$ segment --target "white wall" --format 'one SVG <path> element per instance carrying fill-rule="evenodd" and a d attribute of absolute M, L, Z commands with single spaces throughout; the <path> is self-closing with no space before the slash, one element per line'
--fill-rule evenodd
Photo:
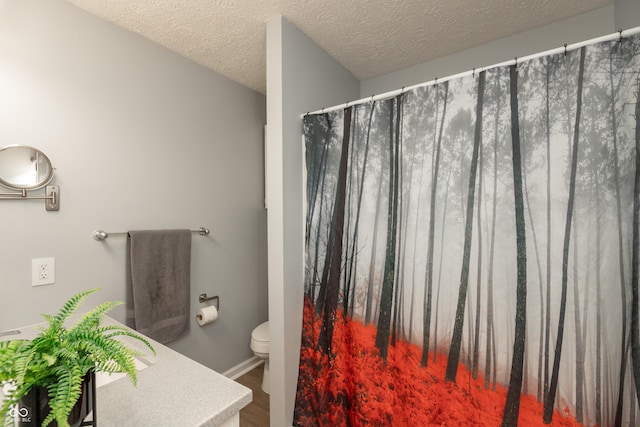
<path fill-rule="evenodd" d="M 445 77 L 464 72 L 477 68 L 489 66 L 513 59 L 517 57 L 522 57 L 570 44 L 613 33 L 617 30 L 614 20 L 614 6 L 612 5 L 573 17 L 478 46 L 378 77 L 362 81 L 360 97 L 367 97 L 413 85 L 430 81 L 440 77 Z M 640 25 L 640 19 L 636 19 L 636 25 Z M 628 0 L 633 3 L 639 0 Z"/>
<path fill-rule="evenodd" d="M 42 321 L 38 313 L 52 313 L 74 292 L 98 286 L 103 290 L 86 305 L 105 300 L 124 300 L 125 236 L 113 236 L 100 243 L 90 237 L 98 227 L 113 232 L 133 229 L 194 228 L 205 226 L 211 229 L 210 237 L 194 236 L 192 246 L 192 332 L 170 346 L 220 372 L 253 356 L 249 347 L 251 329 L 267 318 L 266 214 L 263 203 L 263 130 L 266 98 L 136 35 L 94 17 L 61 0 L 0 0 L 0 145 L 29 144 L 44 150 L 57 169 L 55 181 L 61 188 L 60 212 L 45 212 L 43 201 L 0 201 L 0 331 Z M 193 322 L 200 292 L 220 295 L 220 320 L 202 329 Z M 35 288 L 30 285 L 31 258 L 55 256 L 57 284 Z M 121 307 L 112 312 L 118 320 L 124 320 Z"/>
<path fill-rule="evenodd" d="M 267 23 L 267 145 L 268 176 L 267 181 L 269 199 L 268 222 L 269 246 L 269 296 L 271 393 L 270 398 L 271 426 L 292 426 L 293 411 L 297 380 L 301 331 L 303 296 L 303 150 L 301 138 L 302 124 L 300 114 L 326 106 L 348 101 L 358 97 L 360 82 L 293 25 L 281 17 L 275 17 Z"/>

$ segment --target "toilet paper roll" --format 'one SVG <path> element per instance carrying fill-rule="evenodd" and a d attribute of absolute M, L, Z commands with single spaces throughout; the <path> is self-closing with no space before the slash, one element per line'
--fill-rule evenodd
<path fill-rule="evenodd" d="M 215 306 L 206 306 L 208 307 L 201 308 L 198 312 L 196 316 L 198 324 L 201 326 L 214 322 L 218 316 L 218 311 Z"/>

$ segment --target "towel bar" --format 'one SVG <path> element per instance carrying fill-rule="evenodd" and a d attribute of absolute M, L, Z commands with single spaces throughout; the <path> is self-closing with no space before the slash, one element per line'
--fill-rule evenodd
<path fill-rule="evenodd" d="M 103 230 L 99 229 L 93 232 L 92 235 L 93 239 L 97 241 L 102 241 L 106 239 L 111 235 L 127 235 L 129 232 L 118 232 L 108 233 Z M 204 227 L 200 227 L 199 229 L 195 230 L 191 230 L 192 233 L 198 233 L 203 236 L 208 234 L 209 236 L 210 230 Z"/>

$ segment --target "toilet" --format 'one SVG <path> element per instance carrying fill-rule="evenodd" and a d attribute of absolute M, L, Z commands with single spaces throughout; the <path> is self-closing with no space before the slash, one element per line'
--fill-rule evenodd
<path fill-rule="evenodd" d="M 267 321 L 259 325 L 252 331 L 250 347 L 254 354 L 259 358 L 265 360 L 263 373 L 262 390 L 269 395 L 269 322 Z"/>

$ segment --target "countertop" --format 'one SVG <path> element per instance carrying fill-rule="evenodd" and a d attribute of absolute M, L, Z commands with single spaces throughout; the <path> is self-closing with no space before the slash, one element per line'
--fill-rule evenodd
<path fill-rule="evenodd" d="M 140 359 L 149 365 L 138 372 L 137 387 L 125 378 L 110 382 L 97 388 L 97 419 L 99 427 L 137 427 L 146 426 L 169 427 L 189 427 L 194 426 L 213 427 L 221 425 L 252 401 L 252 393 L 250 389 L 208 368 L 153 340 L 149 339 L 157 353 L 155 357 L 141 342 L 124 336 L 124 342 L 148 355 Z M 21 334 L 0 337 L 0 340 L 30 339 L 38 334 L 37 325 L 19 329 Z M 103 324 L 123 325 L 106 315 Z"/>

